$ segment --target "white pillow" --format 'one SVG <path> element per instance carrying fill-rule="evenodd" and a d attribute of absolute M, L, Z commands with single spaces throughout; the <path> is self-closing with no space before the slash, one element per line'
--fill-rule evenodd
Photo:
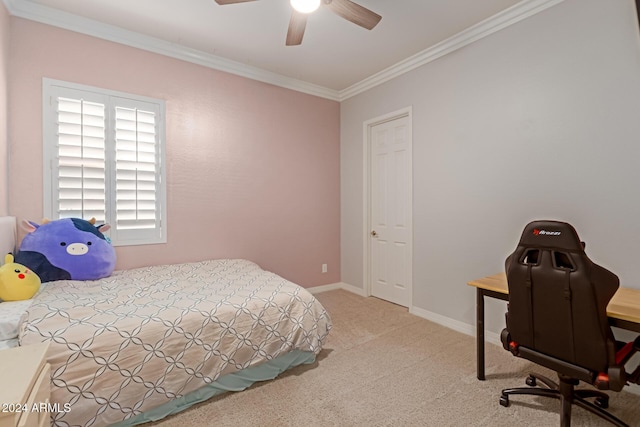
<path fill-rule="evenodd" d="M 27 317 L 27 310 L 34 300 L 30 299 L 21 301 L 5 302 L 0 302 L 0 340 L 4 340 L 17 339 L 20 327 L 20 326 Z"/>

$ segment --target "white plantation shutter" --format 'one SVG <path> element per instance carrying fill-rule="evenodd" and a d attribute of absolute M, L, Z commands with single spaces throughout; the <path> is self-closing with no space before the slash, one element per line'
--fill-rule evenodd
<path fill-rule="evenodd" d="M 114 170 L 115 170 L 113 194 L 116 232 L 150 239 L 160 227 L 161 216 L 159 214 L 160 210 L 159 187 L 163 182 L 158 178 L 159 160 L 159 151 L 158 124 L 159 113 L 157 105 L 117 98 L 114 106 L 115 153 Z"/>
<path fill-rule="evenodd" d="M 115 245 L 159 243 L 166 242 L 165 209 L 165 185 L 163 175 L 164 103 L 160 101 L 57 81 L 44 79 L 45 216 L 50 218 L 77 217 L 87 219 L 95 217 L 98 223 L 110 223 L 111 229 L 108 233 Z"/>
<path fill-rule="evenodd" d="M 54 217 L 71 217 L 88 218 L 95 217 L 97 221 L 104 222 L 105 218 L 105 108 L 104 104 L 77 99 L 58 97 L 57 102 L 58 130 L 58 162 L 57 166 L 58 200 Z"/>

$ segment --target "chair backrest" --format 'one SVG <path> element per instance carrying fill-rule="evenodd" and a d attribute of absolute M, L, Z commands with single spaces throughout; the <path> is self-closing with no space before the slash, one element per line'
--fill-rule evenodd
<path fill-rule="evenodd" d="M 620 285 L 616 275 L 592 262 L 584 252 L 584 245 L 580 240 L 576 231 L 570 224 L 556 221 L 533 221 L 526 226 L 516 249 L 506 260 L 505 264 L 509 291 L 509 301 L 507 317 L 507 328 L 512 340 L 523 346 L 596 372 L 607 372 L 607 367 L 615 363 L 615 341 L 608 322 L 606 307 Z"/>

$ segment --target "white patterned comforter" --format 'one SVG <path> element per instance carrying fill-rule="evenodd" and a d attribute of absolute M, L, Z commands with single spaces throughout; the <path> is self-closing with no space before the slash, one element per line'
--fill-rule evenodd
<path fill-rule="evenodd" d="M 20 335 L 21 346 L 50 340 L 48 360 L 52 368 L 52 403 L 62 410 L 52 414 L 53 425 L 62 426 L 102 426 L 118 422 L 165 403 L 212 382 L 223 375 L 265 362 L 295 349 L 318 353 L 331 327 L 329 315 L 318 301 L 306 290 L 246 260 L 215 260 L 194 263 L 143 268 L 116 272 L 110 277 L 95 281 L 60 281 L 48 283 L 34 300 Z M 70 404 L 70 411 L 64 412 L 65 404 Z"/>

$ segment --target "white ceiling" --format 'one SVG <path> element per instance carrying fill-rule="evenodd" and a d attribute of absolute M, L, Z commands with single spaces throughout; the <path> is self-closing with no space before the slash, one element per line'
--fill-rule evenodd
<path fill-rule="evenodd" d="M 264 70 L 273 78 L 293 79 L 338 93 L 419 53 L 429 49 L 480 23 L 490 21 L 503 11 L 558 2 L 550 0 L 354 0 L 384 17 L 376 28 L 368 31 L 335 15 L 323 7 L 309 16 L 302 46 L 284 46 L 291 8 L 288 0 L 260 0 L 244 3 L 221 6 L 210 0 L 3 0 L 11 14 L 73 29 L 73 22 L 78 21 L 85 32 L 110 33 L 125 30 L 130 39 L 132 33 L 144 35 L 147 45 L 149 40 L 158 40 L 175 49 L 184 49 L 191 56 L 228 60 L 236 68 L 246 66 L 254 73 Z"/>

